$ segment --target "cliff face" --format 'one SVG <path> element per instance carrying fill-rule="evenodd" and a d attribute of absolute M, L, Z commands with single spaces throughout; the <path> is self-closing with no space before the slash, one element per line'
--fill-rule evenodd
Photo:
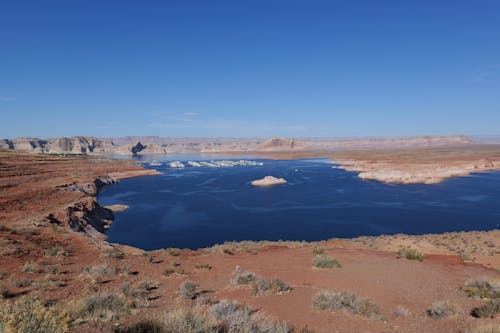
<path fill-rule="evenodd" d="M 111 139 L 102 139 L 86 136 L 79 136 L 68 138 L 43 139 L 29 138 L 6 139 L 0 140 L 0 149 L 14 150 L 35 153 L 58 154 L 89 154 L 148 155 L 178 153 L 187 153 L 260 152 L 330 151 L 365 149 L 421 148 L 472 144 L 476 142 L 463 135 L 453 136 L 429 136 L 394 138 L 367 138 L 345 139 L 291 139 L 274 137 L 264 141 L 260 139 L 214 138 L 173 138 L 143 137 L 145 141 L 132 141 L 139 137 L 131 137 Z"/>

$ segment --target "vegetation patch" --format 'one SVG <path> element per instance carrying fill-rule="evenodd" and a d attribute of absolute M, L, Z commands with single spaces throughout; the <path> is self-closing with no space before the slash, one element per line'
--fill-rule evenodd
<path fill-rule="evenodd" d="M 109 247 L 111 248 L 106 248 L 103 252 L 102 256 L 106 258 L 110 258 L 120 260 L 124 259 L 125 256 L 123 252 L 120 250 L 114 247 Z"/>
<path fill-rule="evenodd" d="M 211 270 L 212 268 L 212 266 L 208 264 L 199 264 L 195 265 L 195 268 L 199 270 Z"/>
<path fill-rule="evenodd" d="M 130 312 L 131 309 L 135 307 L 134 302 L 129 302 L 118 294 L 110 293 L 103 293 L 90 296 L 82 299 L 75 304 L 70 312 L 72 319 L 86 320 L 89 321 L 104 321 L 117 320 L 123 315 Z"/>
<path fill-rule="evenodd" d="M 55 246 L 51 248 L 46 250 L 45 252 L 45 256 L 51 257 L 58 256 L 56 257 L 68 256 L 68 254 L 65 250 L 65 249 L 59 246 Z"/>
<path fill-rule="evenodd" d="M 463 289 L 467 294 L 470 297 L 478 299 L 495 299 L 500 298 L 500 281 L 491 281 L 483 279 L 479 279 L 474 281 L 473 281 L 466 284 Z"/>
<path fill-rule="evenodd" d="M 492 318 L 499 314 L 500 314 L 500 298 L 495 298 L 497 299 L 492 299 L 490 300 L 485 304 L 472 310 L 472 315 L 476 317 L 492 317 Z"/>
<path fill-rule="evenodd" d="M 280 333 L 286 333 L 291 332 L 286 323 L 273 321 L 254 311 L 233 301 L 222 300 L 218 303 L 210 307 L 210 313 L 214 319 L 218 321 L 219 325 L 216 332 L 257 332 Z"/>
<path fill-rule="evenodd" d="M 242 285 L 249 284 L 255 281 L 256 277 L 256 276 L 253 272 L 247 271 L 243 269 L 239 266 L 236 266 L 235 271 L 231 274 L 233 275 L 232 284 L 235 285 Z"/>
<path fill-rule="evenodd" d="M 16 287 L 19 288 L 24 288 L 30 286 L 33 282 L 32 280 L 25 278 L 21 278 L 13 280 L 12 284 Z"/>
<path fill-rule="evenodd" d="M 436 302 L 432 304 L 430 308 L 427 312 L 430 317 L 434 319 L 437 319 L 455 315 L 459 312 L 458 311 L 457 307 L 453 304 L 449 302 L 445 302 L 441 301 L 442 302 Z"/>
<path fill-rule="evenodd" d="M 332 257 L 324 255 L 320 255 L 322 256 L 315 257 L 313 260 L 313 267 L 321 269 L 325 269 L 338 268 L 342 267 L 338 260 Z"/>
<path fill-rule="evenodd" d="M 315 246 L 312 251 L 313 255 L 323 255 L 325 252 L 324 248 L 323 248 L 319 246 Z"/>
<path fill-rule="evenodd" d="M 398 254 L 397 252 L 399 258 L 405 258 L 409 260 L 414 260 L 423 261 L 424 257 L 424 255 L 422 253 L 415 249 L 407 247 L 406 247 L 398 250 Z"/>
<path fill-rule="evenodd" d="M 270 279 L 256 278 L 252 283 L 252 294 L 257 295 L 268 292 L 274 294 L 281 294 L 286 292 L 291 291 L 292 288 L 282 280 L 276 277 Z"/>
<path fill-rule="evenodd" d="M 14 303 L 6 302 L 0 302 L 0 332 L 5 333 L 64 333 L 69 332 L 70 319 L 67 313 L 54 307 L 45 307 L 40 301 L 35 298 L 23 298 Z"/>
<path fill-rule="evenodd" d="M 113 266 L 106 264 L 102 264 L 98 265 L 95 265 L 86 267 L 85 270 L 86 275 L 90 277 L 93 283 L 98 284 L 102 284 L 108 282 L 110 279 L 110 277 L 116 275 L 116 270 Z"/>
<path fill-rule="evenodd" d="M 179 288 L 179 292 L 180 294 L 183 298 L 191 300 L 195 298 L 198 285 L 192 281 L 186 281 L 181 284 Z"/>
<path fill-rule="evenodd" d="M 359 315 L 371 319 L 379 320 L 382 319 L 379 308 L 375 303 L 370 300 L 358 298 L 355 294 L 345 291 L 337 292 L 324 290 L 313 296 L 313 308 L 320 310 L 335 310 L 342 309 L 347 312 L 355 315 Z"/>

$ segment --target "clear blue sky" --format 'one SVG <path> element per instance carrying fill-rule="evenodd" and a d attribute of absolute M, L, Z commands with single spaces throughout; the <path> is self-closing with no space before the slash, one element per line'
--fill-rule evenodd
<path fill-rule="evenodd" d="M 500 130 L 500 1 L 420 0 L 274 1 L 270 0 L 88 1 L 45 1 L 2 0 L 0 4 L 0 137 L 34 136 L 45 137 L 80 135 L 111 136 L 136 135 L 185 136 L 312 136 L 316 137 L 363 136 L 393 136 L 460 133 L 473 134 L 498 134 Z"/>

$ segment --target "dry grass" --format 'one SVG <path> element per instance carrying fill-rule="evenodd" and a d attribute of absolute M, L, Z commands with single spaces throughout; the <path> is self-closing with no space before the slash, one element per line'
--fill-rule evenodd
<path fill-rule="evenodd" d="M 276 277 L 270 279 L 256 278 L 252 283 L 252 295 L 257 295 L 265 293 L 280 294 L 291 291 L 292 289 L 290 286 L 280 279 Z"/>
<path fill-rule="evenodd" d="M 185 281 L 180 285 L 179 290 L 179 292 L 181 296 L 185 299 L 191 300 L 195 298 L 196 296 L 196 291 L 198 287 L 198 285 L 192 281 Z"/>
<path fill-rule="evenodd" d="M 449 302 L 443 301 L 439 301 L 441 302 L 434 302 L 431 306 L 429 310 L 427 312 L 430 317 L 434 319 L 444 318 L 458 314 L 458 309 L 456 305 Z"/>
<path fill-rule="evenodd" d="M 243 270 L 240 266 L 236 266 L 234 272 L 231 274 L 233 275 L 232 282 L 233 285 L 243 285 L 252 283 L 256 279 L 256 275 L 253 273 L 249 271 Z"/>
<path fill-rule="evenodd" d="M 342 267 L 338 260 L 329 256 L 323 255 L 316 257 L 313 260 L 313 267 L 323 269 L 339 268 Z"/>
<path fill-rule="evenodd" d="M 470 297 L 478 299 L 491 299 L 500 298 L 500 281 L 490 281 L 486 279 L 480 279 L 473 281 L 469 282 L 462 288 L 468 295 Z"/>
<path fill-rule="evenodd" d="M 70 315 L 73 320 L 79 319 L 85 321 L 110 321 L 119 319 L 123 315 L 129 313 L 136 305 L 132 302 L 128 302 L 125 298 L 118 294 L 110 293 L 102 293 L 100 294 L 92 295 L 82 299 L 73 304 L 70 308 Z"/>
<path fill-rule="evenodd" d="M 473 316 L 478 317 L 489 317 L 494 318 L 496 315 L 500 314 L 500 298 L 495 298 L 497 299 L 492 299 L 490 300 L 485 304 L 479 307 L 473 309 L 472 312 Z"/>
<path fill-rule="evenodd" d="M 414 260 L 423 261 L 424 257 L 424 255 L 415 249 L 410 248 L 406 247 L 399 250 L 398 251 L 398 257 L 403 258 L 405 258 L 409 260 Z"/>
<path fill-rule="evenodd" d="M 14 303 L 6 302 L 0 303 L 0 331 L 3 333 L 64 333 L 69 332 L 70 319 L 67 313 L 53 307 L 46 307 L 38 300 L 34 298 L 23 298 Z"/>
<path fill-rule="evenodd" d="M 109 281 L 112 276 L 116 275 L 116 270 L 113 266 L 106 264 L 102 264 L 98 265 L 95 265 L 89 266 L 85 268 L 85 274 L 89 277 L 90 277 L 93 283 L 98 284 L 102 284 Z"/>
<path fill-rule="evenodd" d="M 342 309 L 349 313 L 362 316 L 370 319 L 374 319 L 378 320 L 382 319 L 378 306 L 370 300 L 358 298 L 354 293 L 343 291 L 339 292 L 323 290 L 313 296 L 313 308 L 320 310 L 333 310 Z"/>

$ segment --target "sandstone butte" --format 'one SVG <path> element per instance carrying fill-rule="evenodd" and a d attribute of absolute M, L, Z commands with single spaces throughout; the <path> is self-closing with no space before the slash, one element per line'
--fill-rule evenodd
<path fill-rule="evenodd" d="M 255 186 L 270 186 L 287 183 L 287 181 L 283 178 L 277 178 L 273 176 L 265 176 L 264 178 L 252 181 L 251 184 Z"/>
<path fill-rule="evenodd" d="M 484 326 L 498 325 L 498 318 L 475 318 L 470 315 L 472 309 L 485 304 L 489 301 L 467 297 L 463 287 L 471 281 L 481 280 L 494 281 L 500 279 L 500 253 L 498 249 L 500 231 L 433 234 L 416 236 L 398 235 L 349 239 L 331 239 L 318 242 L 233 242 L 197 250 L 164 249 L 149 251 L 107 242 L 101 231 L 112 217 L 112 212 L 100 206 L 96 199 L 98 188 L 122 178 L 156 174 L 129 162 L 83 157 L 67 158 L 0 151 L 0 287 L 7 298 L 0 303 L 21 301 L 26 297 L 37 297 L 50 309 L 81 310 L 78 305 L 93 296 L 114 295 L 127 302 L 139 302 L 139 307 L 127 310 L 120 307 L 95 313 L 93 317 L 71 322 L 71 332 L 91 333 L 104 332 L 138 332 L 132 326 L 149 318 L 162 321 L 174 310 L 194 308 L 209 313 L 211 305 L 225 299 L 247 305 L 256 317 L 285 322 L 297 332 L 329 333 L 334 332 L 388 332 L 409 333 L 438 332 L 442 333 L 477 332 Z M 342 309 L 325 310 L 315 309 L 311 300 L 322 290 L 353 292 L 360 299 L 369 299 L 380 313 L 382 320 L 374 319 Z M 270 291 L 255 295 L 251 284 L 234 285 L 236 265 L 264 279 L 279 278 L 292 288 L 286 292 L 277 293 Z M 446 318 L 432 319 L 426 313 L 437 302 L 450 302 L 458 312 Z M 337 259 L 343 267 L 328 269 L 314 269 L 312 263 L 319 253 Z M 422 262 L 398 257 L 398 249 L 410 247 L 426 255 Z M 193 281 L 199 288 L 190 298 L 182 297 L 179 286 L 188 280 Z"/>

